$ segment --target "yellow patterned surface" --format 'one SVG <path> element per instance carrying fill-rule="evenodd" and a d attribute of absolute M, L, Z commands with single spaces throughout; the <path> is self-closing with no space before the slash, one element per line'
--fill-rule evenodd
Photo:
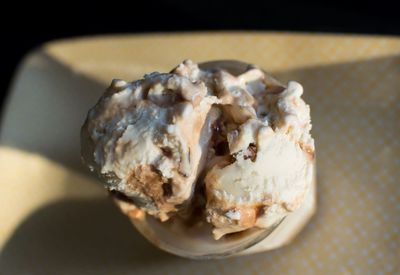
<path fill-rule="evenodd" d="M 28 56 L 16 79 L 2 124 L 0 155 L 0 244 L 3 248 L 0 257 L 0 273 L 9 274 L 129 274 L 399 274 L 400 270 L 400 44 L 399 38 L 266 33 L 215 33 L 211 34 L 158 35 L 97 38 L 52 43 Z M 241 257 L 209 261 L 194 261 L 178 258 L 158 251 L 133 232 L 129 224 L 92 184 L 93 180 L 81 174 L 72 162 L 79 162 L 77 134 L 63 140 L 64 135 L 77 132 L 87 107 L 91 105 L 103 86 L 113 77 L 133 79 L 150 70 L 167 70 L 186 57 L 199 62 L 212 59 L 239 59 L 258 64 L 283 81 L 296 80 L 304 85 L 306 101 L 312 106 L 313 134 L 316 141 L 318 174 L 318 211 L 308 226 L 290 245 L 271 252 Z M 92 97 L 85 94 L 69 99 L 79 87 L 84 87 L 84 93 L 94 90 Z M 34 132 L 44 118 L 49 119 L 49 127 L 42 127 L 40 132 Z M 24 99 L 34 92 L 38 102 L 27 104 Z M 57 145 L 68 149 L 59 151 Z M 50 112 L 56 119 L 48 118 Z M 22 129 L 31 129 L 27 134 Z M 70 115 L 60 115 L 61 111 Z"/>

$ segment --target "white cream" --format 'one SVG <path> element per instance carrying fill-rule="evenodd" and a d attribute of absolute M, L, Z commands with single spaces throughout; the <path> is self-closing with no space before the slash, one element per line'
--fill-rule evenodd
<path fill-rule="evenodd" d="M 219 238 L 226 234 L 244 230 L 253 226 L 265 228 L 272 225 L 300 206 L 311 184 L 314 144 L 310 133 L 311 127 L 309 106 L 301 99 L 303 88 L 299 83 L 290 81 L 287 88 L 268 82 L 264 73 L 259 69 L 252 67 L 242 74 L 235 76 L 225 71 L 204 71 L 191 61 L 187 59 L 169 74 L 152 73 L 145 75 L 144 79 L 133 82 L 114 80 L 108 90 L 90 112 L 82 130 L 82 154 L 88 165 L 103 178 L 108 189 L 118 191 L 127 196 L 144 211 L 163 220 L 170 218 L 181 208 L 190 205 L 192 194 L 200 174 L 204 176 L 207 203 L 205 211 L 208 220 L 214 227 L 214 237 Z M 225 142 L 229 147 L 218 153 L 218 146 Z M 216 120 L 221 122 L 222 132 L 215 130 Z"/>
<path fill-rule="evenodd" d="M 234 161 L 227 165 L 226 161 L 215 165 L 208 173 L 205 179 L 207 195 L 207 218 L 214 226 L 213 234 L 216 240 L 226 234 L 244 230 L 254 226 L 266 228 L 278 222 L 289 213 L 299 208 L 303 202 L 312 182 L 312 177 L 314 150 L 314 143 L 310 134 L 311 126 L 309 106 L 301 99 L 303 88 L 299 83 L 293 81 L 289 82 L 288 87 L 277 93 L 268 93 L 263 83 L 263 75 L 260 70 L 254 69 L 237 77 L 222 75 L 225 80 L 220 82 L 224 87 L 220 87 L 224 94 L 225 101 L 231 103 L 235 100 L 227 100 L 232 96 L 241 100 L 236 100 L 236 104 L 242 106 L 253 105 L 258 117 L 249 118 L 235 129 L 227 133 L 230 154 L 234 157 Z M 243 100 L 249 94 L 254 96 L 253 100 Z M 248 146 L 256 147 L 256 152 Z M 235 217 L 230 213 L 238 213 Z M 234 111 L 241 111 L 239 107 Z"/>
<path fill-rule="evenodd" d="M 108 91 L 90 112 L 82 131 L 83 156 L 90 166 L 100 174 L 104 176 L 109 189 L 119 191 L 133 199 L 138 198 L 146 203 L 141 207 L 164 220 L 168 218 L 170 212 L 177 211 L 173 206 L 185 203 L 191 196 L 198 173 L 202 169 L 204 152 L 208 150 L 208 146 L 212 133 L 210 129 L 214 118 L 211 108 L 216 98 L 207 96 L 207 89 L 203 83 L 192 83 L 189 79 L 172 74 L 153 73 L 145 76 L 144 80 L 129 83 L 119 80 L 114 81 Z M 167 194 L 165 198 L 160 196 L 164 183 L 171 184 L 171 194 Z M 153 183 L 139 183 L 142 178 L 157 180 Z M 155 189 L 144 193 L 150 187 Z"/>
<path fill-rule="evenodd" d="M 235 162 L 222 168 L 217 166 L 208 173 L 206 181 L 208 188 L 218 191 L 219 195 L 224 200 L 236 202 L 240 199 L 243 203 L 250 204 L 262 203 L 265 201 L 284 203 L 291 207 L 293 201 L 296 201 L 298 196 L 303 196 L 308 187 L 311 176 L 310 170 L 311 165 L 305 152 L 301 149 L 299 145 L 291 141 L 286 135 L 274 133 L 269 127 L 265 131 L 259 129 L 258 141 L 251 141 L 259 144 L 256 160 L 253 162 L 250 158 L 245 159 L 242 155 L 244 153 L 239 153 Z"/>

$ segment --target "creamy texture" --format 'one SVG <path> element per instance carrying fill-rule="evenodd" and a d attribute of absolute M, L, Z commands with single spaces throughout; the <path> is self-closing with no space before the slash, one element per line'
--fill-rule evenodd
<path fill-rule="evenodd" d="M 184 203 L 191 197 L 195 181 L 202 168 L 204 161 L 203 157 L 212 135 L 211 125 L 217 115 L 215 110 L 211 110 L 212 104 L 216 101 L 215 97 L 206 96 L 207 90 L 203 83 L 192 83 L 189 79 L 173 74 L 165 74 L 153 73 L 136 82 L 113 81 L 110 88 L 89 113 L 88 118 L 82 130 L 82 154 L 89 166 L 103 178 L 109 190 L 121 192 L 149 213 L 158 217 L 162 220 L 168 219 L 170 213 L 176 211 L 176 206 Z"/>
<path fill-rule="evenodd" d="M 235 152 L 235 159 L 230 165 L 214 166 L 205 179 L 207 190 L 208 203 L 207 208 L 209 220 L 215 225 L 214 233 L 217 239 L 225 234 L 243 230 L 255 226 L 267 228 L 291 212 L 300 207 L 307 192 L 312 178 L 312 164 L 307 154 L 303 151 L 298 143 L 291 141 L 288 135 L 274 132 L 271 128 L 255 120 L 250 120 L 239 128 L 239 134 L 235 134 L 230 143 L 231 152 Z M 248 148 L 249 144 L 255 144 L 257 148 L 257 155 L 252 158 Z"/>
<path fill-rule="evenodd" d="M 266 228 L 280 221 L 283 217 L 300 207 L 312 181 L 314 145 L 311 135 L 310 109 L 301 98 L 303 91 L 301 84 L 292 81 L 285 87 L 269 81 L 261 70 L 253 66 L 238 76 L 222 70 L 202 70 L 194 63 L 187 59 L 169 74 L 152 73 L 135 82 L 113 81 L 109 89 L 90 112 L 81 133 L 82 139 L 82 154 L 89 167 L 100 175 L 108 188 L 149 214 L 165 220 L 192 207 L 193 195 L 197 197 L 205 196 L 206 203 L 202 205 L 206 220 L 213 225 L 216 240 L 226 234 L 245 230 L 252 227 Z"/>

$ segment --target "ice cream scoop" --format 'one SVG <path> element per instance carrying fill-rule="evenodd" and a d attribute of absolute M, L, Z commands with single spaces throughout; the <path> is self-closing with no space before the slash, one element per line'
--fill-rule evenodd
<path fill-rule="evenodd" d="M 82 129 L 82 155 L 86 162 L 92 170 L 96 171 L 110 191 L 120 197 L 124 197 L 148 213 L 159 218 L 164 221 L 181 207 L 185 206 L 192 194 L 195 182 L 204 165 L 206 153 L 212 135 L 211 126 L 217 115 L 215 110 L 211 108 L 216 99 L 207 95 L 207 89 L 203 82 L 195 83 L 187 78 L 176 74 L 153 73 L 145 76 L 141 81 L 127 82 L 120 80 L 114 80 L 108 90 L 101 98 L 94 108 L 90 110 L 88 117 Z"/>
<path fill-rule="evenodd" d="M 256 66 L 236 61 L 214 61 L 198 65 L 188 59 L 169 73 L 152 73 L 137 81 L 129 82 L 114 80 L 107 91 L 90 111 L 81 132 L 82 155 L 89 168 L 97 173 L 121 209 L 147 238 L 160 247 L 175 254 L 191 257 L 206 257 L 230 254 L 245 249 L 271 234 L 286 216 L 293 214 L 312 198 L 314 165 L 314 143 L 311 134 L 310 109 L 301 98 L 303 87 L 296 82 L 289 82 L 287 87 L 281 84 Z"/>

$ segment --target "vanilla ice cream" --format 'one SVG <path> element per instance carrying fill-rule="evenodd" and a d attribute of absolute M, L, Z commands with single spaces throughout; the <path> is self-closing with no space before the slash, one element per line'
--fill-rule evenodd
<path fill-rule="evenodd" d="M 163 221 L 176 218 L 187 219 L 196 212 L 189 210 L 195 207 L 201 209 L 204 220 L 212 225 L 214 238 L 218 239 L 227 234 L 246 230 L 253 227 L 268 228 L 301 206 L 312 182 L 314 145 L 311 135 L 310 110 L 301 98 L 303 92 L 302 85 L 290 81 L 287 87 L 267 81 L 263 71 L 254 66 L 249 66 L 245 73 L 237 75 L 217 68 L 204 70 L 188 59 L 170 73 L 152 73 L 137 81 L 129 82 L 114 80 L 110 87 L 90 111 L 81 132 L 82 156 L 90 169 L 96 171 L 109 191 L 126 206 L 131 205 L 143 212 L 156 217 Z"/>

